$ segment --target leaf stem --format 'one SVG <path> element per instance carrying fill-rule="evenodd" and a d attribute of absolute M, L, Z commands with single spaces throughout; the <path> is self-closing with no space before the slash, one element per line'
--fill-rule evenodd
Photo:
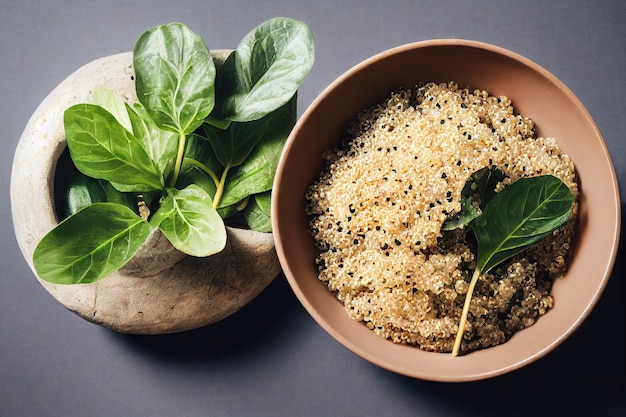
<path fill-rule="evenodd" d="M 213 200 L 213 208 L 216 209 L 219 207 L 223 193 L 226 180 L 227 174 L 229 170 L 230 166 L 226 166 L 223 172 L 218 185 L 217 188 L 216 193 Z"/>
<path fill-rule="evenodd" d="M 466 326 L 468 313 L 473 292 L 476 284 L 481 274 L 479 268 L 475 269 L 467 291 L 465 300 L 457 332 L 455 341 L 452 352 L 452 356 L 458 356 L 463 335 Z"/>
<path fill-rule="evenodd" d="M 173 176 L 170 185 L 171 187 L 175 187 L 180 171 L 182 164 L 184 153 L 186 142 L 186 136 L 181 130 L 179 133 L 179 138 L 177 155 L 175 164 Z"/>
<path fill-rule="evenodd" d="M 195 167 L 199 169 L 210 177 L 213 181 L 216 187 L 220 186 L 219 185 L 220 179 L 215 172 L 212 171 L 209 167 L 202 163 L 194 159 L 190 158 L 184 158 L 183 162 L 183 166 L 188 165 Z"/>

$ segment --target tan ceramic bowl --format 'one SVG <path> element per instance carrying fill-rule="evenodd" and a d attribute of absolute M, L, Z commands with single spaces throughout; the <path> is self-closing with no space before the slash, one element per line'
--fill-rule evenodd
<path fill-rule="evenodd" d="M 323 91 L 302 116 L 288 140 L 279 165 L 273 191 L 272 213 L 274 234 L 279 258 L 290 285 L 305 308 L 326 331 L 347 348 L 363 358 L 383 368 L 412 377 L 441 381 L 467 381 L 488 378 L 514 370 L 536 360 L 552 350 L 571 334 L 589 314 L 602 293 L 614 264 L 620 231 L 620 198 L 614 169 L 601 134 L 586 109 L 571 91 L 553 75 L 528 59 L 501 48 L 478 42 L 459 40 L 433 40 L 404 45 L 379 54 L 352 68 Z M 427 352 L 414 347 L 396 344 L 381 338 L 361 324 L 349 318 L 342 305 L 317 278 L 314 260 L 316 253 L 313 240 L 308 234 L 304 190 L 314 181 L 322 166 L 321 154 L 336 145 L 347 122 L 363 109 L 383 99 L 393 90 L 401 86 L 410 87 L 421 81 L 455 82 L 509 97 L 518 112 L 533 119 L 539 135 L 555 137 L 563 151 L 571 156 L 578 170 L 582 191 L 575 251 L 567 275 L 553 286 L 554 308 L 530 327 L 518 333 L 503 345 L 456 357 L 447 354 Z"/>

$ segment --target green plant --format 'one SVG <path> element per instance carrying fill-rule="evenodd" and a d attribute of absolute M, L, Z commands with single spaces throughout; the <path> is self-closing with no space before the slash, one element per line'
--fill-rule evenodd
<path fill-rule="evenodd" d="M 453 356 L 458 356 L 466 324 L 473 291 L 479 279 L 499 264 L 523 251 L 530 246 L 538 242 L 567 221 L 570 217 L 575 199 L 569 188 L 559 179 L 551 175 L 546 175 L 522 178 L 512 183 L 496 194 L 493 189 L 505 176 L 499 169 L 493 167 L 482 169 L 474 173 L 462 191 L 462 209 L 459 215 L 443 224 L 443 230 L 450 230 L 468 225 L 476 237 L 477 245 L 476 267 L 472 276 L 466 296 L 452 353 Z"/>
<path fill-rule="evenodd" d="M 110 91 L 100 89 L 95 92 L 93 102 L 77 104 L 64 111 L 64 125 L 69 152 L 76 170 L 67 190 L 66 218 L 40 241 L 33 255 L 34 266 L 41 279 L 60 284 L 88 283 L 98 280 L 118 269 L 130 260 L 152 231 L 158 228 L 177 249 L 192 256 L 205 257 L 221 251 L 226 243 L 225 223 L 238 216 L 253 230 L 270 231 L 269 205 L 272 183 L 282 147 L 296 120 L 296 92 L 313 65 L 314 51 L 312 35 L 305 23 L 285 18 L 276 18 L 265 22 L 246 35 L 220 68 L 216 68 L 210 52 L 202 39 L 183 24 L 173 23 L 152 28 L 140 36 L 133 51 L 137 103 L 127 104 Z"/>

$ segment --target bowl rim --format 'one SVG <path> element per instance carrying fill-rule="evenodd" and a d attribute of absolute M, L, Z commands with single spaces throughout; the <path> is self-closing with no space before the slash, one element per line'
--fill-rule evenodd
<path fill-rule="evenodd" d="M 586 108 L 569 87 L 548 70 L 530 59 L 508 49 L 487 42 L 456 38 L 439 38 L 406 43 L 380 52 L 354 65 L 331 82 L 311 103 L 296 123 L 284 146 L 277 168 L 274 180 L 271 210 L 272 225 L 278 257 L 288 282 L 299 301 L 316 322 L 339 343 L 362 358 L 382 368 L 410 377 L 443 382 L 467 382 L 499 376 L 511 372 L 539 359 L 552 351 L 577 330 L 591 312 L 599 300 L 611 275 L 616 260 L 621 230 L 621 202 L 618 183 L 613 163 L 605 141 L 597 125 Z M 523 359 L 505 366 L 478 373 L 443 376 L 425 372 L 418 372 L 395 366 L 378 357 L 374 357 L 345 337 L 319 313 L 305 295 L 286 258 L 278 216 L 278 202 L 281 197 L 281 175 L 300 128 L 336 88 L 357 73 L 374 63 L 393 55 L 419 48 L 440 47 L 451 46 L 478 49 L 511 59 L 537 73 L 560 90 L 586 119 L 585 123 L 592 127 L 596 134 L 605 160 L 609 162 L 608 167 L 611 178 L 610 187 L 615 198 L 612 202 L 615 213 L 615 226 L 611 238 L 610 253 L 595 291 L 582 312 L 568 327 L 565 331 L 541 349 Z M 416 347 L 406 347 L 412 349 Z"/>

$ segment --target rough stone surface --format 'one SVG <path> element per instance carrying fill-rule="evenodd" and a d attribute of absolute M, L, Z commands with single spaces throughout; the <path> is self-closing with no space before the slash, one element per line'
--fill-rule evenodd
<path fill-rule="evenodd" d="M 175 250 L 159 232 L 154 233 L 131 262 L 119 271 L 95 283 L 72 285 L 58 285 L 39 280 L 46 290 L 64 306 L 87 320 L 120 332 L 140 334 L 155 334 L 185 331 L 216 322 L 239 310 L 267 287 L 280 271 L 272 234 L 239 229 L 227 228 L 228 240 L 226 248 L 219 254 L 206 258 L 189 257 Z M 97 85 L 106 85 L 130 102 L 135 101 L 131 53 L 123 53 L 96 60 L 79 69 L 60 84 L 40 105 L 31 118 L 22 135 L 15 153 L 11 179 L 11 204 L 14 227 L 18 243 L 27 262 L 33 271 L 32 255 L 39 240 L 58 223 L 54 210 L 53 183 L 55 168 L 59 156 L 66 146 L 62 122 L 63 111 L 72 104 L 89 101 L 93 90 Z M 223 58 L 224 53 L 217 52 L 218 58 Z"/>

